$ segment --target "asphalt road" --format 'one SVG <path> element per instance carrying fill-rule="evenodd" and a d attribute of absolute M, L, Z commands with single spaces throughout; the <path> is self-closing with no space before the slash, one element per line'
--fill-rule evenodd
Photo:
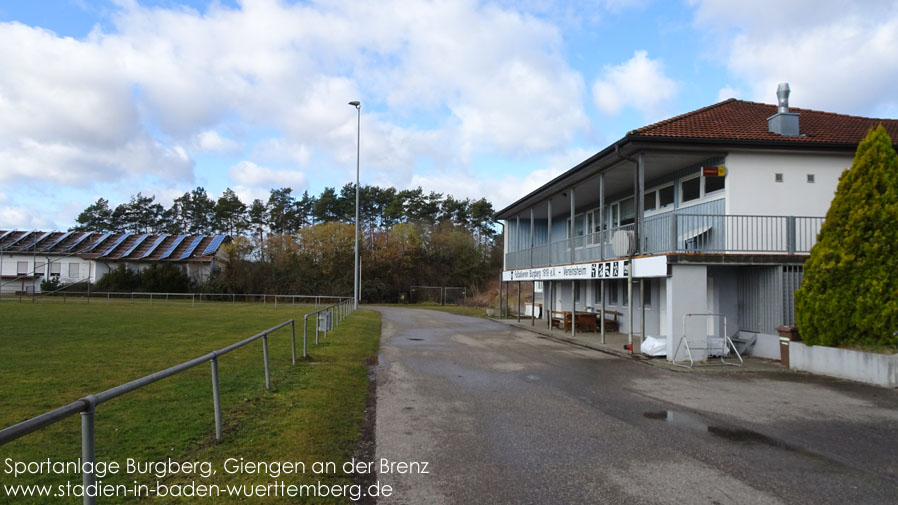
<path fill-rule="evenodd" d="M 380 504 L 506 504 L 605 503 L 650 504 L 898 503 L 898 391 L 794 373 L 677 373 L 549 340 L 535 334 L 490 321 L 419 309 L 382 308 L 383 330 L 377 377 L 376 456 L 394 462 L 428 462 L 404 474 L 400 465 L 378 474 L 379 483 L 394 486 L 393 495 L 379 498 Z"/>

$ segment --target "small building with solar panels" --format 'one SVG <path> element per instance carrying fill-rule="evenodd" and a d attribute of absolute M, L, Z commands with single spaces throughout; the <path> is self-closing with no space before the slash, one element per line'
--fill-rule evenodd
<path fill-rule="evenodd" d="M 230 235 L 191 235 L 173 234 L 27 231 L 19 230 L 0 230 L 0 293 L 24 293 L 39 292 L 41 280 L 56 278 L 63 284 L 72 284 L 89 281 L 95 283 L 111 270 L 123 264 L 128 268 L 137 271 L 155 264 L 169 263 L 179 265 L 188 276 L 199 283 L 209 279 L 223 257 L 223 245 L 231 240 Z"/>

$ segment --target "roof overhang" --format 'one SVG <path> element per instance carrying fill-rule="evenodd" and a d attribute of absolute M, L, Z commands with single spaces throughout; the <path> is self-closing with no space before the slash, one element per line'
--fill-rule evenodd
<path fill-rule="evenodd" d="M 720 156 L 734 150 L 750 150 L 758 152 L 842 153 L 853 154 L 857 147 L 857 143 L 837 143 L 806 141 L 799 138 L 786 140 L 751 140 L 649 136 L 629 134 L 506 207 L 496 212 L 495 216 L 497 220 L 512 218 L 516 216 L 528 217 L 531 207 L 537 217 L 544 217 L 547 212 L 544 205 L 547 200 L 559 199 L 558 204 L 565 205 L 562 195 L 572 187 L 578 187 L 577 191 L 598 192 L 597 174 L 605 172 L 605 195 L 611 195 L 623 188 L 632 190 L 635 167 L 634 156 L 643 153 L 647 180 L 667 171 L 697 163 L 710 157 Z"/>

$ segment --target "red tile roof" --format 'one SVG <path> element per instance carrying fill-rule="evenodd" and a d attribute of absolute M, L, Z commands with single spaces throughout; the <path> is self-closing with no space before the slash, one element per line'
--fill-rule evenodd
<path fill-rule="evenodd" d="M 852 116 L 806 109 L 790 108 L 791 112 L 800 113 L 799 120 L 800 137 L 788 137 L 769 132 L 767 118 L 778 112 L 775 105 L 730 99 L 628 132 L 628 136 L 726 140 L 813 143 L 834 143 L 857 144 L 865 137 L 869 129 L 881 124 L 885 127 L 894 143 L 898 143 L 898 119 L 881 119 Z"/>

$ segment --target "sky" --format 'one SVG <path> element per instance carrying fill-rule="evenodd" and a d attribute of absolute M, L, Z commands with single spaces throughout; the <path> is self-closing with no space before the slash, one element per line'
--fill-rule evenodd
<path fill-rule="evenodd" d="M 140 191 L 169 207 L 173 199 L 200 185 L 215 199 L 229 186 L 247 203 L 283 186 L 316 194 L 355 181 L 357 127 L 360 134 L 360 184 L 422 189 L 460 198 L 486 198 L 499 209 L 639 127 L 732 97 L 774 104 L 777 83 L 791 83 L 791 106 L 873 117 L 898 118 L 898 0 L 854 2 L 839 0 L 683 0 L 510 1 L 442 0 L 297 1 L 277 0 L 0 0 L 0 228 L 68 229 L 80 211 L 102 196 L 114 207 Z M 362 102 L 359 118 L 349 101 Z"/>

